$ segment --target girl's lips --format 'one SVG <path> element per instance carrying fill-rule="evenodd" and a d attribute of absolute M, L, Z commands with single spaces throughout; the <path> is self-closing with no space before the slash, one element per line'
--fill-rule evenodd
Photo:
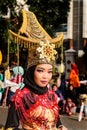
<path fill-rule="evenodd" d="M 47 84 L 47 81 L 41 81 L 42 84 Z"/>

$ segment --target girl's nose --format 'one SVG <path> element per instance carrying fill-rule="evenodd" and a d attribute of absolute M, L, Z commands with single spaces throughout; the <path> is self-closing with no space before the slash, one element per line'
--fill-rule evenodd
<path fill-rule="evenodd" d="M 49 77 L 48 76 L 48 73 L 44 73 L 43 76 L 45 78 Z"/>

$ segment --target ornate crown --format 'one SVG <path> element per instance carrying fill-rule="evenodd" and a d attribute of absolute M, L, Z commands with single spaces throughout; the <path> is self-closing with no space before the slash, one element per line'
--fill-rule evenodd
<path fill-rule="evenodd" d="M 35 65 L 39 64 L 38 63 L 42 64 L 46 63 L 51 64 L 53 65 L 55 62 L 55 55 L 57 55 L 57 51 L 55 49 L 55 44 L 51 44 L 48 40 L 44 41 L 39 41 L 41 42 L 37 45 L 39 46 L 35 46 L 37 47 L 31 49 L 30 51 L 29 49 L 29 54 L 28 63 L 28 67 Z"/>

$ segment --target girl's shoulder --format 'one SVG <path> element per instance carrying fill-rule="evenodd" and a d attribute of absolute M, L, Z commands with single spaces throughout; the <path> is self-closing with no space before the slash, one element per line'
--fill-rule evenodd
<path fill-rule="evenodd" d="M 24 104 L 26 107 L 26 103 L 29 102 L 34 102 L 35 104 L 35 98 L 34 98 L 32 93 L 31 92 L 28 88 L 24 87 L 23 89 L 18 89 L 12 99 L 12 102 L 14 102 L 16 109 L 23 107 Z"/>
<path fill-rule="evenodd" d="M 17 101 L 21 99 L 27 94 L 29 94 L 30 90 L 29 92 L 29 88 L 28 90 L 25 86 L 23 89 L 20 89 L 20 88 L 16 90 L 16 91 L 12 99 L 12 101 Z"/>

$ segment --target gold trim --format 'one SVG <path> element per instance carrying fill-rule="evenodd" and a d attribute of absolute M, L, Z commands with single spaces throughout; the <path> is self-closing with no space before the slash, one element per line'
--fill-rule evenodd
<path fill-rule="evenodd" d="M 9 32 L 11 36 L 12 40 L 13 38 L 16 44 L 17 43 L 21 44 L 21 43 L 25 44 L 29 44 L 29 48 L 33 45 L 38 45 L 38 43 L 42 40 L 40 39 L 37 40 L 33 38 L 28 38 L 17 34 L 11 30 L 9 30 Z M 57 48 L 60 47 L 63 43 L 63 33 L 60 33 L 57 37 L 49 40 L 50 43 L 55 44 L 56 49 Z M 17 39 L 18 39 L 18 40 L 17 41 Z"/>
<path fill-rule="evenodd" d="M 49 35 L 43 28 L 38 21 L 34 13 L 30 11 L 22 10 L 23 18 L 23 22 L 21 27 L 18 32 L 18 34 L 14 32 L 11 30 L 9 30 L 9 34 L 10 34 L 12 39 L 14 39 L 15 43 L 17 43 L 22 44 L 22 43 L 31 49 L 35 46 L 39 46 L 37 45 L 39 44 L 41 40 L 49 40 L 50 43 L 55 44 L 56 49 L 57 48 L 59 47 L 63 44 L 63 40 L 64 38 L 63 33 L 60 33 L 57 37 L 53 38 L 52 39 Z M 26 36 L 26 37 L 21 35 L 21 34 L 25 34 Z M 35 27 L 35 31 L 34 29 Z"/>

